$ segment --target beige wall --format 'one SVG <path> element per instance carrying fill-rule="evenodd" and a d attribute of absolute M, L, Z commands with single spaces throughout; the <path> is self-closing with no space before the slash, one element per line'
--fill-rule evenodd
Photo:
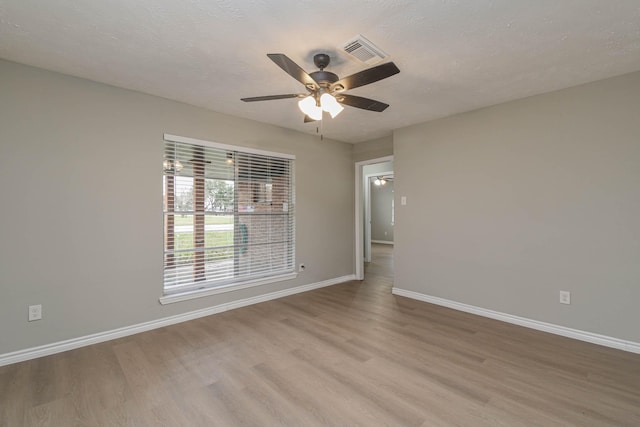
<path fill-rule="evenodd" d="M 356 144 L 353 147 L 353 158 L 354 162 L 362 161 L 380 158 L 393 155 L 393 136 L 389 135 L 381 138 Z"/>
<path fill-rule="evenodd" d="M 385 183 L 385 185 L 377 186 L 370 179 L 371 215 L 371 240 L 378 241 L 393 242 L 394 238 L 394 228 L 392 220 L 392 215 L 394 196 L 394 184 L 392 180 Z"/>
<path fill-rule="evenodd" d="M 225 115 L 147 95 L 0 60 L 0 194 L 2 198 L 0 230 L 0 354 L 123 327 L 252 296 L 353 274 L 354 232 L 353 184 L 354 174 L 351 145 Z M 292 154 L 296 159 L 297 263 L 305 262 L 306 270 L 295 280 L 163 306 L 158 302 L 162 289 L 162 137 L 166 133 Z M 27 305 L 43 304 L 43 320 L 27 323 Z M 331 164 L 331 174 L 326 174 L 326 165 Z"/>
<path fill-rule="evenodd" d="M 398 130 L 394 135 L 394 150 L 396 210 L 395 247 L 396 287 L 528 318 L 640 343 L 640 113 L 640 72 L 623 76 L 529 98 Z M 559 305 L 559 290 L 572 291 L 572 305 Z M 402 195 L 407 197 L 406 207 L 397 203 Z"/>

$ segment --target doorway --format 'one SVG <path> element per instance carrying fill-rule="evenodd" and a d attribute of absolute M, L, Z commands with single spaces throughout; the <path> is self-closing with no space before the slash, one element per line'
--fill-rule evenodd
<path fill-rule="evenodd" d="M 383 227 L 386 234 L 381 234 L 385 238 L 372 239 L 372 216 L 376 214 L 376 210 L 372 210 L 372 200 L 381 195 L 384 191 L 388 191 L 392 186 L 381 188 L 386 184 L 391 182 L 394 176 L 393 163 L 393 155 L 355 163 L 355 182 L 356 203 L 355 208 L 355 245 L 356 251 L 355 256 L 356 268 L 355 275 L 357 280 L 363 280 L 365 273 L 365 262 L 372 263 L 372 255 L 376 257 L 385 253 L 384 258 L 388 261 L 391 257 L 393 246 L 393 223 L 395 219 L 393 214 L 394 202 L 393 195 L 386 194 L 386 201 L 390 206 L 381 208 L 388 214 L 383 221 L 386 228 Z M 372 187 L 376 192 L 372 199 Z M 374 185 L 377 180 L 378 186 Z"/>

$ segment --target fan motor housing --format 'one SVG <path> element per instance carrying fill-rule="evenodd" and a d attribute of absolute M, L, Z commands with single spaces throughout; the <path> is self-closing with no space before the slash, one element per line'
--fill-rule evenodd
<path fill-rule="evenodd" d="M 315 81 L 321 86 L 327 86 L 339 80 L 339 77 L 335 74 L 331 72 L 320 70 L 322 71 L 318 71 L 310 73 L 309 74 L 313 79 Z"/>

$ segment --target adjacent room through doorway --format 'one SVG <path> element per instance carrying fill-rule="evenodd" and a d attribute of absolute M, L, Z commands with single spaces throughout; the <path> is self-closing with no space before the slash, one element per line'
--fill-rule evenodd
<path fill-rule="evenodd" d="M 372 274 L 393 278 L 393 255 L 395 215 L 393 155 L 385 157 L 356 163 L 356 277 L 361 280 L 365 279 L 365 275 Z"/>

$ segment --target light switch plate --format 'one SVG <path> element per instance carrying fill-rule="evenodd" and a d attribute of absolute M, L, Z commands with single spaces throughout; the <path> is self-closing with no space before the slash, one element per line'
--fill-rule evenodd
<path fill-rule="evenodd" d="M 38 304 L 39 305 L 33 305 L 29 306 L 28 311 L 28 319 L 29 321 L 33 321 L 42 319 L 42 305 Z"/>

